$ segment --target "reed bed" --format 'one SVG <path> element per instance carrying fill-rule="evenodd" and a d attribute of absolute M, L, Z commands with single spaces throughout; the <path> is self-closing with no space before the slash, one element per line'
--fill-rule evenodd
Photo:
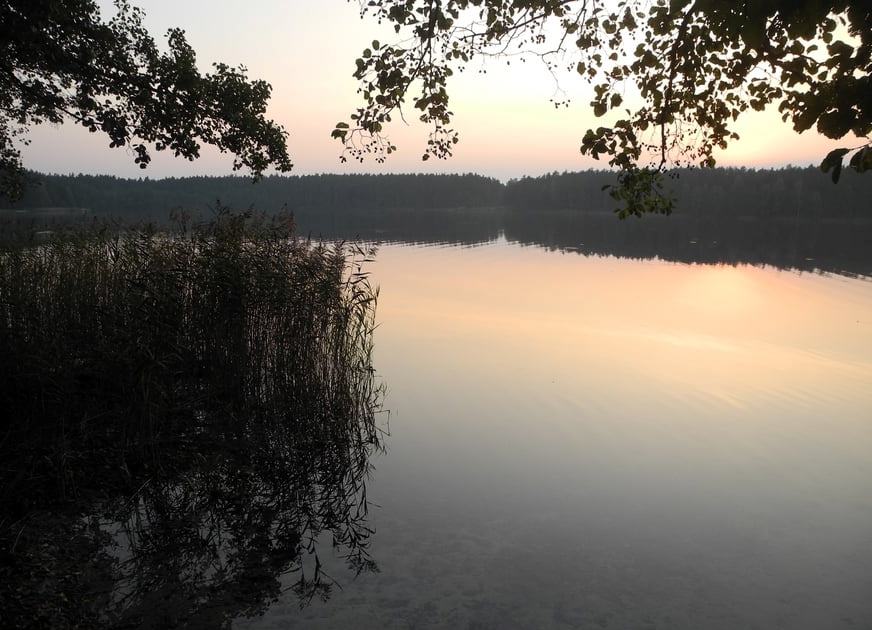
<path fill-rule="evenodd" d="M 234 585 L 251 572 L 242 562 L 232 572 L 225 564 L 244 546 L 268 557 L 280 532 L 285 543 L 275 574 L 294 569 L 302 575 L 295 587 L 316 593 L 318 585 L 303 577 L 301 556 L 325 530 L 350 548 L 348 559 L 359 570 L 368 566 L 365 485 L 370 453 L 381 444 L 375 418 L 382 397 L 371 364 L 376 297 L 363 266 L 374 251 L 344 244 L 317 244 L 294 237 L 292 218 L 221 212 L 204 224 L 178 216 L 173 230 L 88 228 L 54 235 L 46 242 L 7 246 L 0 254 L 0 404 L 7 413 L 0 440 L 0 544 L 12 570 L 4 577 L 28 580 L 27 551 L 39 542 L 39 523 L 56 522 L 57 514 L 72 514 L 62 527 L 87 540 L 78 546 L 98 554 L 100 525 L 85 533 L 83 517 L 123 505 L 109 520 L 124 529 L 129 553 L 148 548 L 147 557 L 191 554 L 176 534 L 187 530 L 202 554 L 203 515 L 234 532 L 232 549 L 219 534 L 189 583 L 201 583 L 204 575 L 224 575 Z M 143 583 L 143 565 L 128 560 L 127 583 Z M 27 612 L 28 596 L 20 592 L 0 599 Z M 38 618 L 56 623 L 64 618 L 45 603 Z M 251 538 L 252 509 L 263 522 L 259 537 Z M 142 596 L 118 618 L 130 621 L 129 610 L 146 610 Z M 40 584 L 56 583 L 63 577 L 43 573 Z M 90 621 L 110 619 L 95 612 Z"/>

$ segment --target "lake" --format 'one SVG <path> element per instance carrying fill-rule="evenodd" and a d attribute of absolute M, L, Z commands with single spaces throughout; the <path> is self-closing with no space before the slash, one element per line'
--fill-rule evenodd
<path fill-rule="evenodd" d="M 369 482 L 371 554 L 381 571 L 355 576 L 340 563 L 323 559 L 342 588 L 302 609 L 290 594 L 259 618 L 236 621 L 240 628 L 872 628 L 872 285 L 866 279 L 743 265 L 692 264 L 583 255 L 508 242 L 504 237 L 478 246 L 382 246 L 369 270 L 380 289 L 374 363 L 387 390 L 381 422 L 389 432 Z"/>

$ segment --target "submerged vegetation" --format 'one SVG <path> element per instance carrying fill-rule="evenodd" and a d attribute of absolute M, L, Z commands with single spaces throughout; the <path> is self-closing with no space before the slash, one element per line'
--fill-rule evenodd
<path fill-rule="evenodd" d="M 7 627 L 119 627 L 195 625 L 223 626 L 239 615 L 257 614 L 284 590 L 295 589 L 303 601 L 329 595 L 333 581 L 322 569 L 317 542 L 326 534 L 355 573 L 376 568 L 368 553 L 366 481 L 372 452 L 382 447 L 376 417 L 382 396 L 370 364 L 376 293 L 361 266 L 374 252 L 353 246 L 315 244 L 294 237 L 292 219 L 222 213 L 203 225 L 181 215 L 172 233 L 146 228 L 76 230 L 42 243 L 7 245 L 0 255 L 0 350 L 3 354 L 0 397 L 7 421 L 0 436 L 0 574 L 0 625 Z"/>

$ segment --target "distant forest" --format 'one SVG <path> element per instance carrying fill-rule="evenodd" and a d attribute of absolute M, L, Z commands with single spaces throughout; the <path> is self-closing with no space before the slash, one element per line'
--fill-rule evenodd
<path fill-rule="evenodd" d="M 544 210 L 575 210 L 588 213 L 614 211 L 614 203 L 602 187 L 614 182 L 614 175 L 606 171 L 584 171 L 522 178 L 503 184 L 498 180 L 473 174 L 453 175 L 345 175 L 269 176 L 256 183 L 245 177 L 196 177 L 156 179 L 124 179 L 111 176 L 35 174 L 24 198 L 14 205 L 0 199 L 0 208 L 80 207 L 89 209 L 93 214 L 132 218 L 164 219 L 173 208 L 206 209 L 218 202 L 236 208 L 252 207 L 269 212 L 285 207 L 293 211 L 329 210 L 333 211 L 485 208 L 502 207 L 534 212 Z M 668 186 L 678 202 L 675 214 L 702 217 L 790 217 L 834 219 L 872 219 L 872 177 L 846 173 L 837 186 L 814 167 L 772 170 L 728 169 L 678 171 L 676 178 L 668 180 Z"/>
<path fill-rule="evenodd" d="M 240 209 L 252 207 L 265 212 L 274 212 L 286 207 L 290 211 L 335 210 L 369 210 L 399 208 L 422 209 L 496 206 L 502 201 L 503 185 L 497 180 L 476 175 L 423 175 L 346 175 L 268 176 L 255 183 L 250 178 L 238 176 L 149 179 L 125 179 L 109 176 L 73 175 L 35 175 L 36 181 L 16 207 L 84 207 L 96 214 L 132 218 L 165 219 L 173 208 L 207 210 L 220 200 L 221 204 Z"/>
<path fill-rule="evenodd" d="M 128 180 L 107 176 L 73 175 L 39 175 L 21 203 L 0 205 L 1 216 L 34 217 L 27 209 L 85 207 L 89 214 L 131 220 L 165 221 L 173 209 L 183 208 L 207 214 L 218 203 L 237 209 L 255 208 L 269 213 L 285 208 L 295 213 L 300 233 L 318 237 L 430 243 L 437 242 L 471 244 L 487 242 L 503 236 L 510 241 L 588 254 L 706 263 L 761 264 L 805 270 L 819 270 L 856 275 L 872 275 L 872 177 L 846 172 L 836 186 L 815 167 L 772 170 L 728 169 L 682 171 L 668 183 L 678 205 L 671 217 L 649 216 L 621 221 L 613 215 L 614 203 L 602 187 L 614 181 L 612 173 L 601 171 L 553 174 L 503 182 L 478 175 L 330 175 L 266 177 L 255 185 L 246 177 L 208 177 Z"/>
<path fill-rule="evenodd" d="M 731 217 L 853 219 L 872 219 L 872 177 L 848 173 L 836 185 L 816 167 L 757 170 L 744 168 L 683 170 L 676 173 L 677 177 L 666 181 L 669 191 L 677 199 L 676 215 L 725 219 Z M 613 183 L 613 175 L 602 170 L 573 173 L 555 173 L 535 178 L 525 178 L 508 182 L 505 191 L 505 204 L 517 209 L 572 209 L 587 212 L 610 212 L 615 209 L 611 198 L 602 192 L 602 187 Z"/>

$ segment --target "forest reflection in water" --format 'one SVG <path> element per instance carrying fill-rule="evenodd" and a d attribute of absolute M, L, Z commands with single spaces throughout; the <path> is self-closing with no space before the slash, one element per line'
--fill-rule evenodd
<path fill-rule="evenodd" d="M 692 209 L 681 208 L 672 216 L 650 216 L 620 220 L 611 212 L 588 212 L 580 210 L 552 210 L 532 208 L 471 208 L 431 210 L 299 211 L 297 217 L 302 232 L 332 238 L 401 243 L 470 245 L 489 243 L 502 236 L 510 242 L 595 256 L 611 256 L 636 259 L 657 259 L 686 263 L 767 265 L 782 269 L 831 272 L 851 276 L 872 275 L 872 221 L 865 219 L 828 219 L 825 211 L 812 218 L 743 216 L 741 207 L 734 214 L 694 216 Z"/>

